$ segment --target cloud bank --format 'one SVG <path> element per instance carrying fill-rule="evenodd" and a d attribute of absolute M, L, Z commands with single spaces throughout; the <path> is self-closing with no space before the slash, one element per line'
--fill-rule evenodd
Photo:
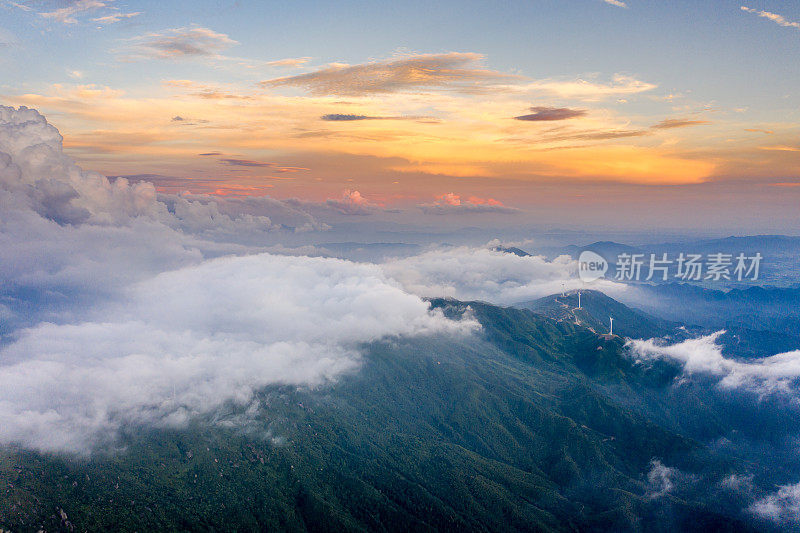
<path fill-rule="evenodd" d="M 425 214 L 440 215 L 459 214 L 469 214 L 492 213 L 513 214 L 520 211 L 515 208 L 505 206 L 502 202 L 490 197 L 486 198 L 471 196 L 463 199 L 461 195 L 450 192 L 436 197 L 433 203 L 424 204 L 420 204 L 419 207 Z"/>
<path fill-rule="evenodd" d="M 17 333 L 15 341 L 0 352 L 0 440 L 48 451 L 83 451 L 115 434 L 124 424 L 183 424 L 193 415 L 210 412 L 228 402 L 249 403 L 256 389 L 275 383 L 315 386 L 358 367 L 358 345 L 388 336 L 468 332 L 477 326 L 473 321 L 453 322 L 430 310 L 428 304 L 387 279 L 378 267 L 330 259 L 265 255 L 226 257 L 159 275 L 132 288 L 124 302 L 97 311 L 101 319 L 66 325 L 44 323 Z"/>
<path fill-rule="evenodd" d="M 331 259 L 252 253 L 265 247 L 239 244 L 244 238 L 288 229 L 260 213 L 282 209 L 306 225 L 313 223 L 301 209 L 270 198 L 242 198 L 213 202 L 192 195 L 158 196 L 151 182 L 109 178 L 80 169 L 63 151 L 61 135 L 41 115 L 32 109 L 0 107 L 0 329 L 0 444 L 17 443 L 37 450 L 86 453 L 96 445 L 110 442 L 126 426 L 183 424 L 194 415 L 209 413 L 228 403 L 248 404 L 255 390 L 271 384 L 320 385 L 358 367 L 361 345 L 390 335 L 465 334 L 478 327 L 473 321 L 448 321 L 418 296 L 408 293 L 378 266 Z M 349 209 L 372 206 L 356 191 L 347 191 L 341 203 Z"/>
<path fill-rule="evenodd" d="M 419 255 L 387 262 L 383 264 L 384 271 L 402 284 L 407 291 L 427 297 L 450 297 L 462 300 L 478 300 L 507 305 L 537 298 L 562 291 L 581 288 L 582 284 L 578 278 L 576 262 L 567 256 L 562 256 L 551 262 L 540 256 L 519 256 L 486 248 L 455 247 L 431 250 Z M 597 282 L 594 288 L 612 292 L 625 290 L 624 286 L 606 280 Z"/>
<path fill-rule="evenodd" d="M 159 197 L 152 183 L 121 178 L 111 180 L 97 173 L 83 171 L 63 153 L 61 135 L 35 109 L 0 107 L 0 280 L 0 303 L 15 312 L 0 324 L 0 332 L 41 320 L 60 322 L 81 311 L 94 301 L 112 297 L 124 287 L 163 271 L 196 264 L 208 257 L 249 251 L 241 243 L 256 243 L 277 232 L 292 233 L 325 227 L 302 210 L 274 200 L 261 198 L 244 201 L 211 201 L 207 198 L 186 196 Z M 274 213 L 294 226 L 272 221 L 266 212 Z"/>
<path fill-rule="evenodd" d="M 748 509 L 751 513 L 779 524 L 785 525 L 789 522 L 796 522 L 800 521 L 800 483 L 795 484 L 780 486 L 776 492 L 769 494 L 753 503 Z"/>
<path fill-rule="evenodd" d="M 723 357 L 722 348 L 716 341 L 725 331 L 719 331 L 712 334 L 670 345 L 661 345 L 658 340 L 632 340 L 627 343 L 634 357 L 640 360 L 671 360 L 681 364 L 686 375 L 703 375 L 718 378 L 720 387 L 731 388 L 744 388 L 761 394 L 796 391 L 800 373 L 800 350 L 783 353 L 760 359 L 739 360 Z"/>

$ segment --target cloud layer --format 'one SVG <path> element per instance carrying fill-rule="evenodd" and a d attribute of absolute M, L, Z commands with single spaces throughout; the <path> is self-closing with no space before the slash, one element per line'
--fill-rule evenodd
<path fill-rule="evenodd" d="M 95 444 L 111 442 L 120 429 L 131 424 L 182 424 L 194 415 L 211 412 L 229 402 L 247 404 L 256 389 L 276 383 L 310 386 L 321 384 L 357 367 L 361 345 L 390 335 L 465 334 L 478 327 L 473 321 L 448 321 L 419 297 L 407 292 L 378 266 L 330 259 L 252 253 L 264 247 L 236 243 L 245 238 L 288 229 L 257 213 L 287 211 L 305 225 L 313 223 L 301 209 L 270 198 L 243 198 L 217 203 L 190 196 L 158 197 L 151 182 L 107 178 L 78 168 L 63 152 L 59 132 L 34 110 L 0 107 L 0 312 L 3 342 L 0 346 L 0 444 L 15 443 L 45 451 L 88 452 Z M 335 209 L 366 209 L 372 206 L 356 191 L 348 191 Z"/>
<path fill-rule="evenodd" d="M 35 312 L 59 301 L 86 304 L 85 300 L 110 294 L 129 283 L 142 280 L 161 271 L 194 264 L 206 257 L 245 250 L 234 242 L 256 241 L 275 232 L 292 232 L 325 227 L 302 210 L 279 201 L 263 198 L 214 202 L 207 198 L 186 196 L 158 197 L 152 183 L 121 178 L 111 180 L 99 174 L 84 171 L 63 153 L 61 135 L 35 109 L 0 107 L 0 272 L 3 282 L 0 292 L 7 294 L 13 308 L 18 302 L 17 293 L 38 294 L 42 300 L 25 313 L 25 320 L 32 320 Z M 295 226 L 274 222 L 264 212 L 273 212 Z"/>
<path fill-rule="evenodd" d="M 433 250 L 411 257 L 388 262 L 383 265 L 384 270 L 403 285 L 406 290 L 427 297 L 451 297 L 463 300 L 480 300 L 498 304 L 512 304 L 541 297 L 566 290 L 582 288 L 582 284 L 577 277 L 577 266 L 574 260 L 566 256 L 560 257 L 551 262 L 542 257 L 534 256 L 523 256 L 482 248 L 454 247 Z M 612 291 L 624 290 L 624 286 L 608 281 L 597 282 L 596 288 Z"/>
<path fill-rule="evenodd" d="M 228 402 L 247 404 L 257 388 L 276 383 L 315 386 L 358 366 L 358 345 L 390 335 L 412 335 L 438 333 L 466 333 L 476 326 L 471 322 L 454 322 L 428 310 L 428 304 L 387 279 L 377 266 L 359 265 L 342 260 L 266 255 L 221 258 L 176 271 L 165 273 L 133 287 L 123 303 L 97 311 L 103 319 L 66 325 L 42 324 L 19 332 L 15 341 L 0 352 L 0 443 L 14 442 L 47 451 L 86 451 L 92 444 L 110 437 L 124 424 L 183 424 L 193 415 L 210 412 Z"/>
<path fill-rule="evenodd" d="M 528 121 L 554 121 L 565 120 L 585 116 L 588 112 L 583 109 L 560 108 L 536 106 L 530 108 L 531 113 L 524 115 L 513 117 L 517 120 Z"/>
<path fill-rule="evenodd" d="M 655 360 L 659 359 L 675 361 L 682 365 L 684 373 L 688 375 L 698 374 L 718 378 L 720 386 L 728 388 L 744 388 L 763 394 L 779 391 L 790 392 L 797 390 L 797 383 L 800 378 L 800 350 L 783 353 L 760 359 L 743 361 L 725 357 L 722 352 L 722 347 L 715 342 L 725 331 L 719 331 L 712 334 L 670 345 L 664 345 L 653 339 L 647 340 L 632 340 L 627 343 L 638 360 Z"/>
<path fill-rule="evenodd" d="M 490 70 L 478 65 L 483 58 L 480 54 L 451 52 L 444 54 L 422 54 L 356 65 L 333 64 L 309 73 L 269 80 L 261 84 L 266 87 L 296 87 L 305 88 L 313 94 L 328 95 L 358 96 L 371 94 L 396 92 L 404 90 L 431 88 L 451 88 L 472 91 L 495 84 L 516 81 L 518 77 Z"/>
<path fill-rule="evenodd" d="M 787 523 L 800 521 L 800 483 L 795 484 L 780 486 L 778 490 L 754 502 L 748 509 L 751 513 L 779 524 L 786 525 Z"/>
<path fill-rule="evenodd" d="M 183 27 L 145 34 L 132 40 L 131 57 L 138 58 L 179 59 L 198 57 L 220 57 L 221 52 L 238 43 L 226 35 L 203 27 Z"/>
<path fill-rule="evenodd" d="M 656 124 L 650 127 L 657 129 L 670 129 L 694 126 L 699 125 L 707 125 L 711 122 L 703 120 L 683 119 L 665 119 Z"/>

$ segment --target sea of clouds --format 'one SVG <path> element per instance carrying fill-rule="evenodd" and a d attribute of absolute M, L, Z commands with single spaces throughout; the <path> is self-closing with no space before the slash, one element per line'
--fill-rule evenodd
<path fill-rule="evenodd" d="M 159 195 L 150 182 L 113 179 L 81 169 L 64 153 L 60 132 L 34 109 L 0 107 L 0 430 L 0 443 L 14 443 L 39 450 L 87 453 L 100 442 L 109 442 L 125 424 L 181 425 L 197 414 L 210 413 L 229 402 L 246 405 L 258 389 L 273 384 L 312 386 L 333 382 L 343 374 L 358 371 L 362 345 L 389 336 L 471 334 L 480 326 L 468 318 L 456 322 L 431 309 L 423 297 L 442 296 L 507 304 L 575 287 L 575 263 L 563 257 L 551 263 L 539 257 L 523 257 L 484 248 L 447 247 L 380 264 L 360 263 L 327 257 L 316 247 L 295 248 L 276 246 L 274 238 L 299 232 L 323 232 L 330 226 L 292 203 L 268 198 L 225 203 L 186 195 Z"/>
<path fill-rule="evenodd" d="M 720 387 L 728 389 L 745 389 L 764 395 L 775 393 L 785 393 L 793 395 L 797 393 L 800 379 L 800 349 L 763 358 L 744 360 L 723 356 L 723 347 L 716 341 L 726 332 L 722 330 L 713 333 L 673 344 L 666 344 L 657 339 L 641 340 L 630 340 L 627 344 L 636 360 L 643 361 L 658 359 L 674 361 L 682 367 L 684 376 L 701 375 L 717 379 Z"/>
<path fill-rule="evenodd" d="M 331 227 L 303 204 L 267 198 L 216 199 L 189 195 L 160 195 L 150 182 L 113 179 L 81 169 L 63 151 L 61 134 L 36 110 L 0 106 L 0 444 L 15 444 L 42 451 L 87 454 L 99 446 L 113 444 L 119 431 L 129 425 L 179 426 L 229 404 L 250 406 L 259 388 L 279 384 L 313 387 L 333 383 L 343 375 L 360 370 L 363 345 L 386 337 L 429 335 L 469 336 L 481 326 L 468 316 L 456 322 L 431 309 L 425 297 L 449 297 L 508 305 L 583 286 L 577 277 L 575 260 L 510 254 L 490 247 L 443 246 L 427 248 L 418 254 L 372 264 L 327 257 L 325 247 L 280 245 L 281 235 L 324 232 Z M 699 375 L 716 379 L 722 388 L 747 390 L 759 394 L 796 393 L 800 374 L 800 350 L 749 361 L 724 357 L 716 333 L 670 345 L 656 340 L 629 340 L 630 353 L 641 362 L 664 358 L 682 366 L 684 379 Z M 800 485 L 787 484 L 751 499 L 750 513 L 778 522 L 800 521 Z M 672 491 L 678 471 L 655 461 L 648 476 L 652 498 Z M 629 286 L 601 280 L 591 287 L 618 298 L 635 297 Z"/>
<path fill-rule="evenodd" d="M 713 333 L 671 344 L 658 339 L 638 340 L 629 340 L 626 345 L 635 361 L 646 364 L 656 360 L 668 361 L 678 365 L 682 371 L 674 383 L 679 386 L 689 380 L 700 379 L 704 383 L 714 383 L 721 392 L 731 393 L 746 405 L 754 405 L 761 409 L 786 417 L 786 431 L 790 432 L 798 411 L 800 392 L 800 349 L 767 357 L 743 359 L 723 356 L 723 348 L 717 341 L 726 331 L 718 331 Z M 719 484 L 727 490 L 734 492 L 744 501 L 751 502 L 744 510 L 748 513 L 784 526 L 792 525 L 796 528 L 800 522 L 800 483 L 789 483 L 778 485 L 773 491 L 756 490 L 752 475 L 739 474 L 730 476 Z M 793 457 L 796 453 L 798 439 L 789 433 L 785 441 L 775 440 L 766 448 L 778 464 L 782 457 Z M 763 437 L 769 441 L 772 430 L 765 430 Z M 758 426 L 759 419 L 741 421 Z M 762 448 L 759 453 L 768 453 Z M 789 469 L 788 464 L 780 467 Z M 775 470 L 780 470 L 777 463 Z"/>

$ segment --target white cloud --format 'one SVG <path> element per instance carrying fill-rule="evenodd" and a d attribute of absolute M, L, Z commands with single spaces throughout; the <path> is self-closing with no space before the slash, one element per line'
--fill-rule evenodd
<path fill-rule="evenodd" d="M 223 199 L 218 201 L 202 196 L 158 196 L 150 182 L 121 179 L 111 180 L 99 174 L 84 171 L 63 153 L 60 134 L 35 109 L 0 107 L 0 288 L 0 298 L 7 316 L 0 325 L 0 331 L 6 332 L 44 320 L 63 324 L 83 318 L 93 304 L 118 297 L 123 288 L 164 271 L 197 264 L 205 259 L 227 254 L 241 254 L 267 251 L 270 245 L 302 232 L 325 230 L 327 226 L 299 207 L 271 198 Z"/>
<path fill-rule="evenodd" d="M 753 482 L 754 476 L 753 474 L 743 475 L 734 473 L 722 479 L 719 483 L 720 486 L 729 491 L 737 492 L 749 494 L 753 491 Z"/>
<path fill-rule="evenodd" d="M 800 377 L 800 350 L 783 353 L 764 358 L 743 361 L 725 357 L 716 341 L 725 331 L 719 331 L 712 334 L 670 345 L 662 345 L 656 339 L 644 340 L 634 340 L 627 342 L 634 356 L 641 360 L 663 359 L 676 361 L 682 365 L 685 375 L 700 374 L 719 378 L 719 385 L 726 388 L 746 388 L 763 394 L 779 391 L 789 392 L 796 389 L 797 382 Z"/>
<path fill-rule="evenodd" d="M 124 19 L 129 19 L 144 14 L 141 11 L 137 12 L 123 13 L 117 12 L 104 16 L 91 19 L 97 23 L 105 24 L 113 24 L 119 22 Z"/>
<path fill-rule="evenodd" d="M 800 22 L 796 22 L 790 21 L 781 15 L 774 13 L 755 9 L 744 6 L 740 6 L 742 11 L 758 15 L 760 17 L 765 18 L 783 27 L 789 27 L 797 29 L 800 29 Z"/>
<path fill-rule="evenodd" d="M 384 270 L 411 292 L 428 297 L 451 297 L 463 300 L 479 300 L 502 304 L 510 304 L 541 297 L 566 290 L 582 288 L 582 282 L 577 278 L 577 263 L 566 255 L 551 261 L 539 256 L 528 256 L 524 257 L 485 248 L 454 247 L 430 250 L 417 256 L 390 261 L 383 264 Z M 624 285 L 608 281 L 598 281 L 592 288 L 612 292 L 626 290 Z"/>
<path fill-rule="evenodd" d="M 599 101 L 604 99 L 637 94 L 655 89 L 658 85 L 639 80 L 631 76 L 615 74 L 611 82 L 603 82 L 582 79 L 572 80 L 545 79 L 532 82 L 523 87 L 527 90 L 552 95 L 567 99 L 576 99 L 586 101 Z"/>
<path fill-rule="evenodd" d="M 107 226 L 107 236 L 125 234 L 124 228 L 135 224 L 142 231 L 144 226 L 152 226 L 149 231 L 159 233 L 163 240 L 194 247 L 199 246 L 196 235 L 207 239 L 235 236 L 260 235 L 276 230 L 325 229 L 325 225 L 301 209 L 270 198 L 216 201 L 209 197 L 191 196 L 158 197 L 154 186 L 146 180 L 109 179 L 99 174 L 82 170 L 63 151 L 61 134 L 33 109 L 0 106 L 0 202 L 4 207 L 0 221 L 5 228 L 0 238 L 16 240 L 18 245 L 39 244 L 46 250 L 51 236 L 58 234 L 58 240 L 68 243 L 74 239 L 81 240 L 83 234 L 102 233 L 102 229 L 83 226 Z M 270 218 L 269 212 L 275 212 L 281 220 L 277 223 Z M 23 226 L 27 227 L 25 240 L 18 238 Z M 54 223 L 64 226 L 63 230 L 56 229 Z M 75 246 L 76 254 L 85 247 Z"/>
<path fill-rule="evenodd" d="M 0 353 L 0 440 L 48 451 L 85 451 L 127 423 L 182 424 L 192 415 L 210 412 L 227 402 L 248 403 L 255 389 L 274 383 L 315 386 L 358 367 L 358 345 L 388 336 L 442 333 L 459 334 L 474 330 L 475 322 L 450 322 L 419 298 L 403 291 L 374 265 L 361 265 L 340 260 L 263 254 L 243 257 L 226 257 L 159 275 L 132 288 L 124 301 L 97 310 L 97 320 L 61 325 L 45 323 L 17 332 L 15 341 Z"/>
<path fill-rule="evenodd" d="M 156 58 L 161 59 L 222 58 L 221 52 L 239 43 L 227 35 L 204 27 L 180 27 L 146 34 L 133 39 L 129 57 L 136 59 Z"/>
<path fill-rule="evenodd" d="M 26 205 L 42 216 L 63 223 L 73 223 L 87 222 L 101 224 L 115 224 L 131 217 L 143 215 L 154 216 L 163 211 L 163 206 L 155 201 L 155 189 L 151 184 L 143 182 L 132 184 L 123 179 L 112 182 L 100 174 L 82 171 L 70 158 L 63 153 L 61 136 L 56 128 L 46 122 L 44 117 L 34 110 L 23 107 L 16 109 L 0 105 L 0 187 L 25 200 Z"/>
<path fill-rule="evenodd" d="M 248 403 L 255 389 L 274 383 L 317 385 L 358 367 L 360 345 L 387 336 L 469 332 L 477 323 L 450 321 L 386 276 L 380 267 L 330 259 L 251 254 L 262 247 L 235 244 L 244 234 L 261 235 L 284 229 L 266 214 L 277 205 L 304 225 L 314 220 L 297 208 L 273 199 L 242 200 L 220 205 L 205 198 L 176 196 L 159 201 L 152 183 L 109 179 L 81 169 L 63 153 L 60 134 L 36 110 L 0 107 L 0 313 L 4 318 L 3 327 L 14 329 L 0 352 L 0 443 L 16 442 L 40 450 L 85 452 L 127 424 L 180 424 L 196 413 L 207 413 L 228 402 Z M 251 255 L 207 259 L 234 252 Z"/>
<path fill-rule="evenodd" d="M 659 459 L 653 459 L 650 464 L 650 469 L 647 474 L 648 484 L 648 496 L 652 499 L 658 498 L 667 494 L 675 488 L 676 477 L 678 476 L 678 470 L 674 468 L 665 466 Z"/>
<path fill-rule="evenodd" d="M 437 215 L 458 214 L 498 213 L 513 214 L 520 212 L 515 208 L 507 207 L 501 202 L 493 198 L 484 198 L 473 196 L 462 198 L 460 195 L 450 192 L 435 197 L 434 202 L 427 204 L 421 204 L 418 206 L 424 213 Z"/>
<path fill-rule="evenodd" d="M 142 14 L 142 12 L 134 12 L 124 13 L 119 11 L 119 9 L 113 6 L 115 0 L 70 0 L 57 2 L 55 4 L 62 7 L 50 11 L 40 12 L 39 16 L 65 24 L 76 24 L 80 22 L 79 17 L 94 11 L 107 8 L 113 11 L 106 15 L 93 18 L 90 20 L 103 24 L 113 24 L 125 19 L 133 18 Z M 11 2 L 11 5 L 30 12 L 32 8 L 21 4 Z"/>
<path fill-rule="evenodd" d="M 374 212 L 379 206 L 366 198 L 357 190 L 347 189 L 343 191 L 341 198 L 328 199 L 325 204 L 343 214 L 354 215 L 367 215 Z"/>
<path fill-rule="evenodd" d="M 11 6 L 15 7 L 22 10 L 23 11 L 30 12 L 34 11 L 32 7 L 10 0 L 6 0 L 6 3 Z"/>
<path fill-rule="evenodd" d="M 618 0 L 602 0 L 606 3 L 617 7 L 626 8 L 628 7 L 626 3 L 622 1 Z"/>
<path fill-rule="evenodd" d="M 86 12 L 106 7 L 114 0 L 77 0 L 70 2 L 64 7 L 48 12 L 39 13 L 42 17 L 54 20 L 61 23 L 70 24 L 74 24 L 78 23 L 77 16 Z"/>
<path fill-rule="evenodd" d="M 800 520 L 800 483 L 795 484 L 780 486 L 776 492 L 769 494 L 763 498 L 754 502 L 748 509 L 752 513 L 763 518 L 785 525 L 788 522 L 796 522 Z"/>
<path fill-rule="evenodd" d="M 299 57 L 297 58 L 287 58 L 279 60 L 270 61 L 266 62 L 266 65 L 274 67 L 299 67 L 309 62 L 313 58 L 309 57 Z"/>

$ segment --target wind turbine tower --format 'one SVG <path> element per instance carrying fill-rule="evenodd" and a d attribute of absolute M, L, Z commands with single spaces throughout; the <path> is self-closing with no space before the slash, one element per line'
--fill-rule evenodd
<path fill-rule="evenodd" d="M 578 298 L 578 302 L 577 309 L 582 309 L 581 306 L 581 293 L 579 290 L 577 294 Z"/>
<path fill-rule="evenodd" d="M 610 330 L 609 335 L 613 335 L 613 317 L 609 317 L 610 319 Z"/>

